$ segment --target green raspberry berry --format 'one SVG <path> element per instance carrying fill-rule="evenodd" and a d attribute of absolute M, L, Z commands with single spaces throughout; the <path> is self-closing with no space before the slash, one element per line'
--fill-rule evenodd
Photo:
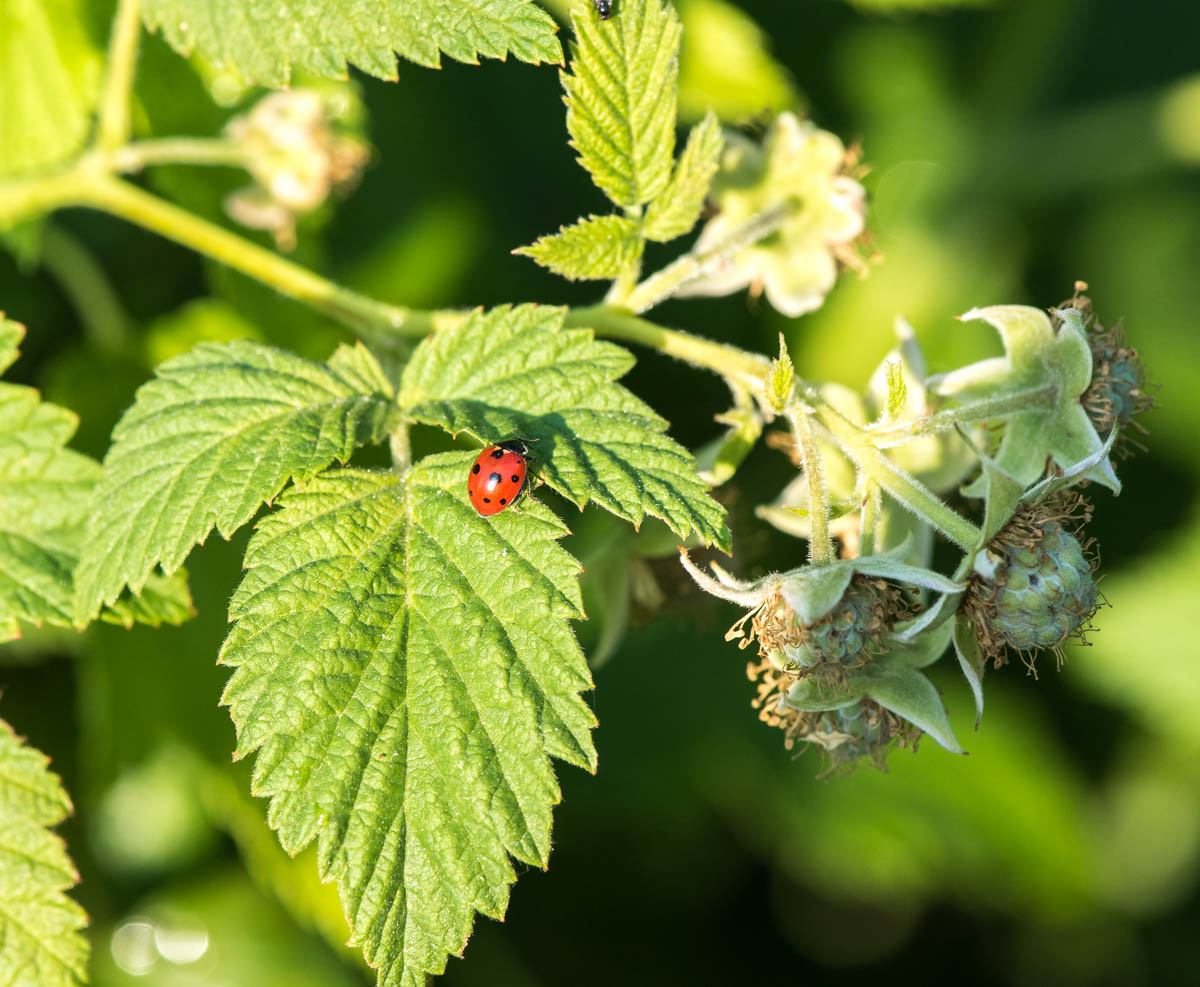
<path fill-rule="evenodd" d="M 1099 436 L 1105 439 L 1115 426 L 1124 430 L 1130 425 L 1142 430 L 1135 418 L 1153 406 L 1153 399 L 1148 392 L 1145 373 L 1136 351 L 1126 345 L 1124 330 L 1119 324 L 1109 329 L 1103 328 L 1095 319 L 1090 299 L 1078 292 L 1086 285 L 1077 285 L 1077 295 L 1063 305 L 1077 310 L 1084 319 L 1093 362 L 1092 380 L 1080 400 Z M 1119 450 L 1127 455 L 1134 444 L 1124 438 L 1117 443 Z"/>
<path fill-rule="evenodd" d="M 895 747 L 915 748 L 921 731 L 910 723 L 871 700 L 864 699 L 856 704 L 833 711 L 806 715 L 803 729 L 799 731 L 797 739 L 823 749 L 828 759 L 827 773 L 850 767 L 861 759 L 868 758 L 879 768 L 885 768 L 887 752 Z"/>
<path fill-rule="evenodd" d="M 1071 525 L 1087 519 L 1091 508 L 1076 494 L 1023 508 L 978 557 L 965 606 L 976 626 L 984 652 L 1002 665 L 1005 647 L 1027 654 L 1043 649 L 1056 650 L 1087 621 L 1097 607 L 1098 592 L 1092 562 Z"/>
<path fill-rule="evenodd" d="M 783 649 L 788 658 L 802 667 L 810 668 L 826 662 L 851 667 L 863 664 L 892 622 L 886 606 L 886 585 L 866 578 L 855 578 L 848 586 L 840 602 L 827 614 L 811 626 L 804 627 L 797 617 L 792 618 L 804 631 L 795 643 Z"/>

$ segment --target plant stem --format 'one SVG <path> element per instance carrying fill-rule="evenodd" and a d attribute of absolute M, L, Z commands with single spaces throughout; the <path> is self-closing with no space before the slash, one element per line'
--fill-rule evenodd
<path fill-rule="evenodd" d="M 381 333 L 426 334 L 432 329 L 431 316 L 376 301 L 345 288 L 237 235 L 125 182 L 106 176 L 97 176 L 81 188 L 80 204 L 102 209 L 193 249 L 319 310 L 365 336 L 378 337 Z"/>
<path fill-rule="evenodd" d="M 113 26 L 107 60 L 108 73 L 98 110 L 98 126 L 95 145 L 102 150 L 112 150 L 122 146 L 128 139 L 130 132 L 130 101 L 141 30 L 139 0 L 119 0 Z"/>
<path fill-rule="evenodd" d="M 770 359 L 736 347 L 704 339 L 682 331 L 670 329 L 636 316 L 624 310 L 601 305 L 569 310 L 565 320 L 567 326 L 592 328 L 599 336 L 641 344 L 696 366 L 715 371 L 756 394 L 762 394 L 765 379 L 770 370 Z"/>
<path fill-rule="evenodd" d="M 404 473 L 412 464 L 411 446 L 407 422 L 401 421 L 390 431 L 389 440 L 389 447 L 393 465 L 393 470 L 398 473 Z"/>
<path fill-rule="evenodd" d="M 141 141 L 128 144 L 113 151 L 111 158 L 112 165 L 117 171 L 129 173 L 139 171 L 148 166 L 159 164 L 172 164 L 226 166 L 244 168 L 249 160 L 245 150 L 230 142 L 219 138 L 185 138 L 181 137 Z"/>
<path fill-rule="evenodd" d="M 70 299 L 89 340 L 99 350 L 116 355 L 127 355 L 134 344 L 130 318 L 94 256 L 73 237 L 55 225 L 47 223 L 42 232 L 42 264 L 58 282 Z"/>
<path fill-rule="evenodd" d="M 879 518 L 881 511 L 881 494 L 879 484 L 869 478 L 865 480 L 860 520 L 859 555 L 865 557 L 874 554 L 876 549 L 876 536 Z"/>
<path fill-rule="evenodd" d="M 867 475 L 899 502 L 965 550 L 969 551 L 976 545 L 982 533 L 977 527 L 945 504 L 926 487 L 897 466 L 874 444 L 871 437 L 816 396 L 812 394 L 809 398 L 816 406 L 819 419 L 839 446 Z"/>
<path fill-rule="evenodd" d="M 815 565 L 824 565 L 833 561 L 833 551 L 829 533 L 829 505 L 820 456 L 810 418 L 811 410 L 793 403 L 788 406 L 786 412 L 803 459 L 803 469 L 807 481 L 809 496 L 809 516 L 811 531 L 809 542 L 809 562 Z"/>
<path fill-rule="evenodd" d="M 781 204 L 763 211 L 729 232 L 725 238 L 705 250 L 689 252 L 647 278 L 630 292 L 623 305 L 638 315 L 677 293 L 682 287 L 706 275 L 716 266 L 728 260 L 733 254 L 776 231 L 790 211 L 790 205 Z"/>
<path fill-rule="evenodd" d="M 889 423 L 876 427 L 868 428 L 867 432 L 877 447 L 886 448 L 902 444 L 913 439 L 954 429 L 960 425 L 1003 418 L 1033 409 L 1050 407 L 1058 397 L 1058 386 L 1051 384 L 1013 393 L 971 401 L 921 418 Z"/>

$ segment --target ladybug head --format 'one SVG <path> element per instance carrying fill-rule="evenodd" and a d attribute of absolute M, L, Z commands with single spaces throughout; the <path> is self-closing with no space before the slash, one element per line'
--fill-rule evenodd
<path fill-rule="evenodd" d="M 524 439 L 514 438 L 497 443 L 497 446 L 507 451 L 513 452 L 523 457 L 530 457 L 530 452 L 528 444 Z"/>

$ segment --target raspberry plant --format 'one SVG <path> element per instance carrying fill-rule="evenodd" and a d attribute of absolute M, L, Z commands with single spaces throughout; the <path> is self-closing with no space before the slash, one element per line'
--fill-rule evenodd
<path fill-rule="evenodd" d="M 1081 488 L 1121 490 L 1110 452 L 1148 403 L 1144 376 L 1120 329 L 1102 329 L 1082 291 L 1052 310 L 1001 304 L 966 313 L 999 332 L 1006 355 L 931 377 L 906 323 L 865 394 L 797 377 L 783 340 L 775 360 L 645 319 L 668 298 L 750 291 L 791 317 L 819 308 L 841 270 L 873 264 L 857 150 L 790 112 L 778 113 L 759 139 L 725 130 L 709 112 L 675 149 L 680 20 L 665 0 L 620 0 L 604 20 L 589 3 L 572 11 L 573 40 L 562 75 L 571 147 L 614 211 L 582 218 L 515 251 L 569 279 L 610 281 L 604 300 L 583 308 L 520 304 L 470 312 L 408 310 L 357 294 L 122 177 L 162 163 L 242 167 L 250 183 L 225 203 L 231 219 L 294 246 L 296 222 L 354 179 L 366 156 L 347 94 L 317 84 L 354 67 L 391 78 L 397 54 L 424 65 L 491 57 L 562 63 L 553 20 L 527 0 L 426 0 L 414 4 L 366 3 L 332 17 L 322 4 L 121 0 L 106 61 L 88 47 L 81 8 L 32 2 L 30 16 L 0 15 L 0 223 L 14 245 L 57 208 L 97 208 L 180 242 L 333 318 L 359 337 L 319 362 L 252 340 L 207 341 L 160 364 L 116 427 L 103 465 L 67 448 L 76 420 L 26 387 L 0 383 L 0 634 L 13 639 L 22 624 L 181 623 L 193 614 L 182 563 L 214 529 L 225 538 L 256 520 L 219 661 L 232 670 L 224 696 L 238 733 L 235 757 L 255 756 L 252 792 L 269 800 L 268 821 L 289 854 L 315 844 L 321 880 L 336 882 L 350 931 L 382 985 L 419 985 L 464 949 L 476 912 L 502 917 L 518 862 L 546 867 L 558 788 L 551 757 L 595 771 L 590 668 L 571 627 L 584 616 L 578 564 L 558 541 L 568 531 L 551 505 L 593 503 L 634 528 L 658 518 L 684 546 L 680 562 L 704 591 L 747 610 L 727 636 L 758 652 L 749 667 L 761 720 L 785 730 L 786 746 L 817 745 L 835 768 L 874 760 L 927 734 L 949 752 L 963 752 L 926 667 L 954 653 L 982 715 L 984 663 L 1057 650 L 1092 618 L 1098 597 Z M 37 754 L 0 732 L 0 808 L 9 835 L 0 851 L 0 970 L 6 983 L 83 983 L 82 913 L 61 895 L 74 873 L 48 827 L 62 820 L 70 803 Z M 217 135 L 132 140 L 130 91 L 143 23 L 231 85 L 307 83 L 249 106 Z M 808 545 L 794 569 L 748 582 L 690 552 L 735 547 L 713 488 L 728 481 L 771 423 L 798 476 L 760 516 Z M 620 382 L 635 358 L 610 339 L 652 348 L 723 377 L 732 394 L 725 435 L 696 458 L 668 435 L 668 424 Z M 474 448 L 518 435 L 536 448 L 538 488 L 515 509 L 480 518 L 463 491 Z M 695 241 L 660 269 L 644 273 L 647 243 L 671 243 L 699 228 Z M 412 428 L 433 426 L 459 446 L 414 456 Z M 0 369 L 13 363 L 24 329 L 1 321 Z M 962 554 L 951 572 L 933 567 L 938 538 Z M 389 468 L 348 462 L 370 446 L 387 447 Z M 616 566 L 622 593 L 639 550 L 630 543 Z"/>

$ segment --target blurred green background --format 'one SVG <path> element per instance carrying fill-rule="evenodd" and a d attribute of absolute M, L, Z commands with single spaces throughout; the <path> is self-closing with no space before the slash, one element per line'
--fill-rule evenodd
<path fill-rule="evenodd" d="M 803 106 L 819 124 L 864 145 L 875 244 L 885 258 L 865 281 L 848 274 L 819 313 L 791 322 L 745 296 L 667 304 L 656 319 L 769 353 L 782 329 L 803 374 L 861 386 L 890 343 L 894 315 L 911 320 L 936 371 L 999 350 L 986 327 L 952 318 L 974 304 L 1057 304 L 1084 278 L 1105 325 L 1121 317 L 1159 387 L 1146 452 L 1122 465 L 1122 497 L 1095 496 L 1106 600 L 1091 647 L 1074 650 L 1060 674 L 1045 660 L 1036 682 L 1018 664 L 989 675 L 982 731 L 971 733 L 971 700 L 951 659 L 933 669 L 969 758 L 955 758 L 930 744 L 891 756 L 890 768 L 820 781 L 816 754 L 795 760 L 750 709 L 744 654 L 721 639 L 736 612 L 691 590 L 670 558 L 625 565 L 632 553 L 656 554 L 602 517 L 572 515 L 570 548 L 588 563 L 586 644 L 609 657 L 597 671 L 599 776 L 564 768 L 551 870 L 523 874 L 504 924 L 481 919 L 463 961 L 451 960 L 446 985 L 877 983 L 882 976 L 980 984 L 1183 984 L 1200 980 L 1200 648 L 1190 624 L 1200 586 L 1200 517 L 1197 512 L 1200 339 L 1200 4 L 1023 0 L 898 12 L 879 0 L 744 0 L 744 16 L 720 0 L 678 0 L 685 23 L 681 110 L 694 116 L 714 104 L 728 122 L 758 133 L 774 107 Z M 1 713 L 53 759 L 78 807 L 64 831 L 84 879 L 77 896 L 91 914 L 95 984 L 333 986 L 366 982 L 330 889 L 317 885 L 313 859 L 284 857 L 247 790 L 247 766 L 230 764 L 234 730 L 217 703 L 226 673 L 214 664 L 243 544 L 212 540 L 188 561 L 200 617 L 180 629 L 36 634 L 0 650 Z M 302 226 L 297 258 L 374 296 L 413 306 L 459 306 L 517 301 L 589 303 L 596 287 L 568 285 L 508 251 L 605 204 L 566 146 L 560 86 L 552 67 L 448 64 L 437 73 L 401 63 L 395 85 L 358 77 L 376 156 L 356 193 Z M 77 447 L 100 456 L 112 425 L 151 366 L 201 339 L 249 335 L 323 357 L 342 333 L 315 316 L 148 234 L 102 216 L 74 213 L 54 218 L 38 258 L 0 255 L 0 306 L 31 329 L 14 374 L 82 415 Z M 210 101 L 199 76 L 154 38 L 142 53 L 138 123 L 144 134 L 214 133 L 232 111 Z M 723 495 L 734 517 L 736 571 L 748 576 L 799 563 L 805 547 L 757 521 L 752 512 L 790 479 L 785 457 L 760 445 Z M 627 382 L 671 421 L 674 435 L 695 448 L 715 436 L 727 396 L 718 379 L 643 352 Z M 159 191 L 214 219 L 236 172 L 160 169 L 147 179 Z"/>

